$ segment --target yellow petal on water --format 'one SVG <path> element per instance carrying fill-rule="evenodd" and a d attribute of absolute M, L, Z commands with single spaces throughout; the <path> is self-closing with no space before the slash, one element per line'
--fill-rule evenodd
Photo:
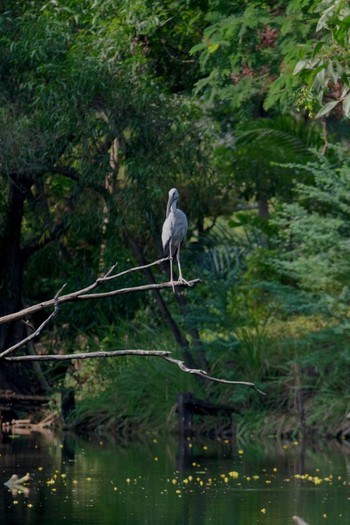
<path fill-rule="evenodd" d="M 73 480 L 72 483 L 74 484 L 78 484 L 78 480 Z"/>
<path fill-rule="evenodd" d="M 238 453 L 239 455 L 243 455 L 244 454 L 244 450 L 240 449 L 239 448 Z"/>
<path fill-rule="evenodd" d="M 19 503 L 18 500 L 13 500 L 13 504 L 15 505 Z"/>
<path fill-rule="evenodd" d="M 267 512 L 266 508 L 261 508 L 260 511 L 261 513 L 265 514 Z"/>
<path fill-rule="evenodd" d="M 30 502 L 27 506 L 28 508 L 32 508 L 33 506 Z"/>
<path fill-rule="evenodd" d="M 156 456 L 154 457 L 154 461 L 156 461 L 157 462 L 159 458 Z"/>
<path fill-rule="evenodd" d="M 239 477 L 239 473 L 236 471 L 230 471 L 228 474 L 231 478 L 236 479 Z"/>
<path fill-rule="evenodd" d="M 172 484 L 176 485 L 174 484 L 177 484 L 177 480 L 175 479 L 176 478 L 172 479 L 171 483 L 172 481 Z"/>

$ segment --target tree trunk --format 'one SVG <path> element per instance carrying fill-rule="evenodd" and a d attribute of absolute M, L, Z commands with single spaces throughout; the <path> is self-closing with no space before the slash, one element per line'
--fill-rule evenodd
<path fill-rule="evenodd" d="M 260 218 L 267 221 L 269 218 L 269 213 L 268 200 L 266 196 L 267 195 L 261 194 L 258 197 L 258 206 L 259 214 Z"/>
<path fill-rule="evenodd" d="M 12 175 L 9 181 L 7 212 L 3 231 L 0 237 L 0 317 L 7 314 L 20 310 L 22 306 L 23 260 L 21 249 L 21 231 L 24 206 L 24 202 L 28 188 L 20 176 Z M 10 364 L 2 361 L 0 365 L 0 389 L 11 389 L 21 393 L 25 393 L 31 390 L 26 373 L 20 372 L 24 367 L 14 367 Z M 27 328 L 23 321 L 0 325 L 0 352 L 10 347 L 25 336 Z"/>

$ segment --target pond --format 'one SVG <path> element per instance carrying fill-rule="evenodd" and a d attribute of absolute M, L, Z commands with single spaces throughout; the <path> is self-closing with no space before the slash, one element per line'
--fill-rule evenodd
<path fill-rule="evenodd" d="M 58 435 L 48 432 L 19 435 L 3 435 L 0 447 L 1 498 L 0 509 L 3 523 L 7 525 L 90 525 L 104 524 L 123 525 L 159 524 L 176 525 L 250 525 L 255 524 L 282 525 L 294 522 L 292 517 L 297 515 L 310 525 L 325 523 L 341 525 L 350 523 L 350 447 L 345 443 L 328 442 L 316 447 L 293 442 L 249 442 L 237 445 L 227 439 L 178 441 L 172 436 L 145 435 L 143 441 L 117 443 L 101 437 L 94 442 L 84 441 L 70 435 Z M 10 488 L 3 484 L 14 474 L 20 477 L 28 473 L 33 477 L 28 487 Z"/>

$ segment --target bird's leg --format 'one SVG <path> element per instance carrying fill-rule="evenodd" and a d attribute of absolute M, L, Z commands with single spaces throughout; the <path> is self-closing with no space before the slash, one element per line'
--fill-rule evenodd
<path fill-rule="evenodd" d="M 179 246 L 176 257 L 177 257 L 177 261 L 179 272 L 179 281 L 186 284 L 190 286 L 188 282 L 183 278 L 182 273 L 180 261 L 180 246 Z"/>
<path fill-rule="evenodd" d="M 172 285 L 173 292 L 175 293 L 175 290 L 173 276 L 173 260 L 172 249 L 171 242 L 169 248 L 170 248 L 169 252 L 170 264 L 170 281 Z"/>

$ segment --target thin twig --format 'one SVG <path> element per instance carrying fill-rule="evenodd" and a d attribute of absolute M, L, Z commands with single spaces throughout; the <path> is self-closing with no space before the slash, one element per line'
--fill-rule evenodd
<path fill-rule="evenodd" d="M 36 330 L 27 337 L 16 343 L 16 344 L 0 353 L 0 359 L 11 353 L 17 349 L 30 341 L 39 335 L 43 329 L 56 315 L 58 311 L 59 307 L 59 295 L 63 289 L 66 285 L 65 283 L 55 296 L 53 300 L 54 304 L 54 309 L 52 313 L 46 318 Z"/>
<path fill-rule="evenodd" d="M 265 396 L 266 393 L 257 388 L 255 384 L 251 382 L 241 381 L 235 381 L 218 378 L 208 375 L 204 370 L 188 368 L 183 361 L 170 357 L 171 353 L 166 351 L 147 350 L 135 349 L 131 349 L 127 350 L 109 351 L 104 351 L 58 355 L 32 355 L 9 357 L 5 358 L 6 361 L 59 361 L 75 359 L 86 359 L 112 357 L 116 357 L 132 355 L 148 357 L 159 357 L 179 367 L 183 372 L 193 374 L 211 381 L 217 382 L 230 385 L 240 385 L 252 388 L 260 394 Z"/>
<path fill-rule="evenodd" d="M 109 275 L 110 271 L 105 275 L 103 279 L 104 281 L 108 281 L 113 279 L 118 278 L 127 274 L 130 273 L 137 271 L 146 269 L 150 267 L 158 264 L 158 265 L 170 259 L 168 258 L 170 257 L 166 257 L 145 265 L 140 266 L 131 268 L 114 275 L 110 276 Z M 117 265 L 113 265 L 115 266 L 111 268 L 113 268 Z"/>

